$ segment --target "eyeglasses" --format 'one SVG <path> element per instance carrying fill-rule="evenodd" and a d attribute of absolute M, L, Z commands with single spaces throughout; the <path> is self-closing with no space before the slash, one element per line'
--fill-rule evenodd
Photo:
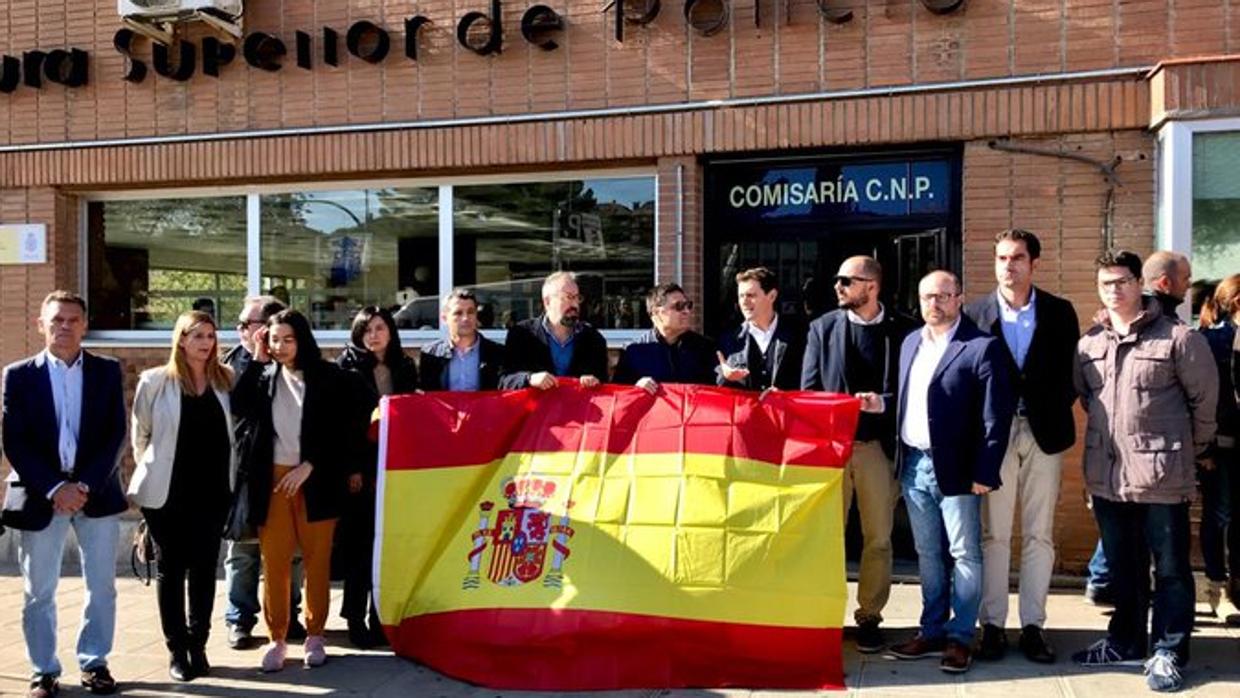
<path fill-rule="evenodd" d="M 251 320 L 242 321 L 237 324 L 239 329 L 245 329 L 256 326 L 261 326 L 265 324 L 263 320 L 249 319 Z"/>
<path fill-rule="evenodd" d="M 693 309 L 694 305 L 693 301 L 689 300 L 684 300 L 668 304 L 665 307 L 670 310 L 677 312 L 689 311 Z"/>
<path fill-rule="evenodd" d="M 1135 281 L 1137 277 L 1131 276 L 1125 276 L 1118 278 L 1104 281 L 1100 280 L 1098 283 L 1099 287 L 1117 291 L 1119 290 L 1129 283 Z"/>
<path fill-rule="evenodd" d="M 919 294 L 919 298 L 922 303 L 946 303 L 960 295 L 959 293 L 953 293 L 943 293 Z"/>
<path fill-rule="evenodd" d="M 851 286 L 853 282 L 866 282 L 875 280 L 873 278 L 843 275 L 838 275 L 834 277 L 834 282 L 840 286 L 846 288 Z"/>

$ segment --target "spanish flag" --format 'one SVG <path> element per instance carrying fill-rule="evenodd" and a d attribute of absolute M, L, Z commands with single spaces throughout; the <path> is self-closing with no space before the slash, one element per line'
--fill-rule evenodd
<path fill-rule="evenodd" d="M 842 688 L 841 631 L 846 600 L 841 499 L 842 467 L 849 457 L 860 405 L 850 397 L 817 393 L 772 393 L 765 396 L 717 388 L 664 385 L 655 397 L 638 388 L 607 386 L 590 390 L 564 380 L 556 390 L 412 395 L 385 399 L 381 407 L 378 532 L 376 537 L 375 586 L 381 619 L 395 651 L 450 676 L 499 689 L 572 690 L 674 687 Z"/>

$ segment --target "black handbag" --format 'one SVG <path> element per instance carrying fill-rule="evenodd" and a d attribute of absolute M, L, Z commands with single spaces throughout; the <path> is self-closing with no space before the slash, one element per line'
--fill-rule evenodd
<path fill-rule="evenodd" d="M 156 563 L 157 549 L 151 536 L 146 520 L 142 520 L 138 524 L 134 532 L 131 548 L 131 568 L 134 574 L 144 585 L 149 586 L 153 576 L 152 567 Z"/>

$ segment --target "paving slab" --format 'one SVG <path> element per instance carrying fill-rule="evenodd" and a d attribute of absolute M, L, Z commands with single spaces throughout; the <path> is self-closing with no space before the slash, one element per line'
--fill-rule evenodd
<path fill-rule="evenodd" d="M 235 651 L 227 648 L 222 617 L 225 600 L 222 580 L 217 587 L 215 623 L 208 651 L 213 667 L 211 676 L 188 683 L 174 683 L 167 677 L 167 655 L 160 632 L 154 590 L 125 575 L 118 579 L 118 629 L 110 665 L 122 686 L 122 695 L 139 696 L 269 697 L 370 696 L 381 698 L 535 698 L 800 698 L 817 695 L 907 698 L 927 696 L 949 696 L 957 698 L 1124 698 L 1148 694 L 1140 669 L 1088 670 L 1071 665 L 1068 655 L 1102 636 L 1108 619 L 1102 610 L 1084 603 L 1078 589 L 1055 590 L 1049 598 L 1049 638 L 1061 657 L 1055 665 L 1029 663 L 1015 650 L 1003 662 L 976 662 L 969 673 L 954 677 L 939 670 L 937 660 L 901 661 L 884 656 L 857 654 L 847 629 L 844 651 L 847 687 L 844 692 L 782 691 L 754 689 L 644 690 L 607 692 L 559 693 L 503 691 L 469 685 L 384 651 L 358 651 L 348 645 L 344 621 L 333 615 L 328 622 L 329 663 L 313 671 L 301 667 L 301 647 L 290 647 L 290 660 L 284 671 L 266 676 L 257 669 L 261 650 Z M 1240 697 L 1240 629 L 1219 619 L 1201 617 L 1183 695 L 1207 698 Z M 11 570 L 0 570 L 0 696 L 25 696 L 29 671 L 20 624 L 22 578 Z M 59 657 L 65 668 L 65 695 L 81 695 L 73 651 L 82 603 L 82 580 L 66 575 L 58 588 Z M 915 633 L 920 607 L 920 588 L 915 584 L 894 584 L 884 626 L 889 642 L 899 642 Z M 332 595 L 332 611 L 339 610 L 341 591 L 337 586 Z M 1010 638 L 1014 644 L 1018 619 L 1009 617 Z M 1226 604 L 1223 614 L 1238 612 Z"/>

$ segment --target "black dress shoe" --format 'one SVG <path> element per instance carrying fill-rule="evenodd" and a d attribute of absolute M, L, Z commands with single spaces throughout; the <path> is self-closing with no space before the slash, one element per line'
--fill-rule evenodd
<path fill-rule="evenodd" d="M 171 652 L 169 664 L 169 676 L 174 680 L 180 682 L 186 682 L 191 681 L 194 677 L 192 672 L 187 654 L 184 650 L 176 650 Z"/>
<path fill-rule="evenodd" d="M 1046 640 L 1042 628 L 1032 624 L 1025 626 L 1022 630 L 1019 642 L 1020 649 L 1030 661 L 1049 664 L 1055 662 L 1056 656 L 1053 648 Z"/>
<path fill-rule="evenodd" d="M 871 654 L 880 652 L 887 647 L 878 622 L 874 621 L 864 621 L 858 624 L 855 640 L 856 647 L 859 652 L 866 654 Z"/>
<path fill-rule="evenodd" d="M 191 648 L 188 653 L 189 667 L 194 678 L 202 677 L 208 675 L 210 671 L 210 665 L 205 652 L 205 649 L 201 647 Z"/>
<path fill-rule="evenodd" d="M 117 683 L 111 675 L 106 666 L 91 670 L 83 670 L 80 679 L 81 685 L 94 695 L 109 695 L 115 693 L 117 689 Z"/>
<path fill-rule="evenodd" d="M 996 661 L 1001 659 L 1005 656 L 1008 644 L 1004 629 L 992 624 L 982 624 L 982 634 L 977 653 L 977 659 L 989 661 Z"/>
<path fill-rule="evenodd" d="M 252 634 L 251 628 L 239 625 L 228 625 L 228 645 L 235 650 L 244 650 L 258 646 Z"/>
<path fill-rule="evenodd" d="M 296 616 L 293 616 L 289 623 L 286 635 L 286 640 L 290 642 L 298 642 L 306 639 L 308 633 L 306 629 Z"/>
<path fill-rule="evenodd" d="M 364 620 L 356 618 L 349 618 L 347 621 L 349 642 L 356 648 L 365 650 L 373 647 L 372 635 Z"/>

